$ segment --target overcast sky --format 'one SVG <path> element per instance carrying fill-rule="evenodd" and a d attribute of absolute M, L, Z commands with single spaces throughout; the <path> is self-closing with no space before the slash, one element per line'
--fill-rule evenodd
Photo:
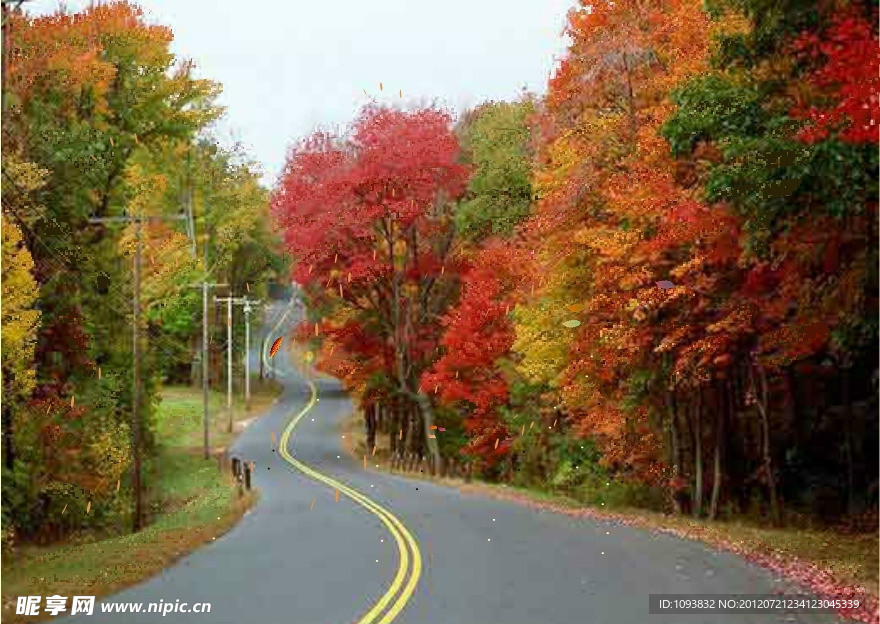
<path fill-rule="evenodd" d="M 270 186 L 281 171 L 288 147 L 320 125 L 334 127 L 347 124 L 370 97 L 380 101 L 400 102 L 399 90 L 405 104 L 434 101 L 458 111 L 486 100 L 508 100 L 517 97 L 524 85 L 532 92 L 544 93 L 549 73 L 566 46 L 562 32 L 567 11 L 575 0 L 449 0 L 433 3 L 410 0 L 308 0 L 247 2 L 228 0 L 144 0 L 139 2 L 150 21 L 170 26 L 174 33 L 173 52 L 196 62 L 200 76 L 220 82 L 224 89 L 219 101 L 228 110 L 217 131 L 224 144 L 240 141 L 264 170 L 264 182 Z M 26 4 L 32 14 L 50 13 L 59 7 L 59 0 L 32 0 Z M 68 11 L 81 10 L 89 1 L 67 0 Z"/>

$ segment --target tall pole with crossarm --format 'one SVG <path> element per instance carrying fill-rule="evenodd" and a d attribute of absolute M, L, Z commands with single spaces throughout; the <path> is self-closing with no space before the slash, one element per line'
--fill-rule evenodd
<path fill-rule="evenodd" d="M 136 246 L 134 263 L 133 324 L 133 387 L 132 410 L 132 484 L 134 492 L 134 507 L 133 532 L 138 532 L 142 526 L 141 448 L 140 384 L 140 356 L 139 341 L 140 305 L 140 281 L 142 244 L 141 239 L 141 224 L 143 220 L 186 219 L 186 215 L 143 217 L 137 215 L 127 216 L 90 218 L 88 222 L 103 224 L 112 222 L 123 223 L 135 223 Z"/>
<path fill-rule="evenodd" d="M 205 459 L 210 459 L 210 445 L 209 436 L 210 410 L 209 406 L 210 400 L 210 383 L 209 330 L 209 305 L 208 290 L 213 287 L 224 287 L 228 284 L 211 283 L 204 281 L 200 284 L 192 285 L 202 290 L 202 377 L 203 399 L 203 455 Z M 207 242 L 206 240 L 205 264 L 207 267 Z"/>
<path fill-rule="evenodd" d="M 252 300 L 244 296 L 243 301 L 245 317 L 245 352 L 244 356 L 245 364 L 245 408 L 246 412 L 250 412 L 250 369 L 249 365 L 250 347 L 250 321 L 251 305 L 260 304 L 260 300 Z"/>
<path fill-rule="evenodd" d="M 228 297 L 215 297 L 215 303 L 227 303 L 227 390 L 228 430 L 231 434 L 233 428 L 232 384 L 233 352 L 232 313 L 232 308 L 233 304 L 242 304 L 247 300 L 230 296 Z"/>

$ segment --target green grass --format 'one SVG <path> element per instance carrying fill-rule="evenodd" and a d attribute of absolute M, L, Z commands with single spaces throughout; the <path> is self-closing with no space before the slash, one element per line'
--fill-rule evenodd
<path fill-rule="evenodd" d="M 16 597 L 23 595 L 86 595 L 105 596 L 153 575 L 180 557 L 229 530 L 257 498 L 253 492 L 240 496 L 230 476 L 219 471 L 216 456 L 206 460 L 202 457 L 202 396 L 200 390 L 183 387 L 171 387 L 163 389 L 163 400 L 157 412 L 156 429 L 159 446 L 157 455 L 146 463 L 144 473 L 147 486 L 147 527 L 138 533 L 106 537 L 87 535 L 49 547 L 22 546 L 4 559 L 2 569 L 2 620 L 12 622 L 42 620 L 14 615 Z M 212 393 L 211 447 L 214 451 L 225 446 L 236 436 L 226 431 L 228 424 L 224 394 Z M 257 415 L 277 397 L 280 388 L 277 384 L 254 385 L 251 413 L 246 415 L 240 402 L 235 412 L 238 423 Z"/>
<path fill-rule="evenodd" d="M 201 448 L 203 444 L 203 396 L 201 390 L 178 386 L 165 388 L 162 394 L 162 400 L 157 420 L 158 435 L 163 445 L 176 447 Z M 212 448 L 225 448 L 235 437 L 245 422 L 269 409 L 272 403 L 280 394 L 281 386 L 272 380 L 262 382 L 256 381 L 251 386 L 251 408 L 249 412 L 245 411 L 244 401 L 239 395 L 233 400 L 234 432 L 228 433 L 229 418 L 225 393 L 213 391 L 209 394 L 209 409 L 212 422 L 209 431 L 209 443 Z"/>

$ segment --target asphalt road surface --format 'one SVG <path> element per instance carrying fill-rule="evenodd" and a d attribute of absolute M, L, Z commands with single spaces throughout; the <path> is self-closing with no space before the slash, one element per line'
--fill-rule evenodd
<path fill-rule="evenodd" d="M 648 615 L 648 594 L 767 594 L 787 586 L 770 573 L 732 555 L 714 551 L 698 543 L 605 522 L 535 511 L 515 504 L 460 493 L 454 489 L 364 470 L 364 460 L 345 454 L 339 426 L 353 408 L 336 383 L 325 379 L 312 384 L 293 369 L 287 336 L 279 353 L 268 362 L 285 386 L 278 404 L 244 431 L 231 452 L 257 465 L 253 484 L 261 490 L 261 501 L 235 528 L 148 580 L 102 602 L 149 602 L 211 603 L 210 613 L 108 614 L 96 604 L 94 616 L 66 618 L 66 622 L 184 622 L 246 624 L 515 624 L 680 624 L 798 622 L 838 622 L 831 615 Z M 282 302 L 268 309 L 268 344 L 287 331 L 300 310 Z M 287 447 L 273 449 L 272 434 Z"/>

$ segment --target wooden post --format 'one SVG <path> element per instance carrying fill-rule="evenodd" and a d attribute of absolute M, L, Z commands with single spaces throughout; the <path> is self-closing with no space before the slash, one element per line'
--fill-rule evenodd
<path fill-rule="evenodd" d="M 251 472 L 250 465 L 246 463 L 244 467 L 244 475 L 245 489 L 249 491 L 251 488 Z"/>

